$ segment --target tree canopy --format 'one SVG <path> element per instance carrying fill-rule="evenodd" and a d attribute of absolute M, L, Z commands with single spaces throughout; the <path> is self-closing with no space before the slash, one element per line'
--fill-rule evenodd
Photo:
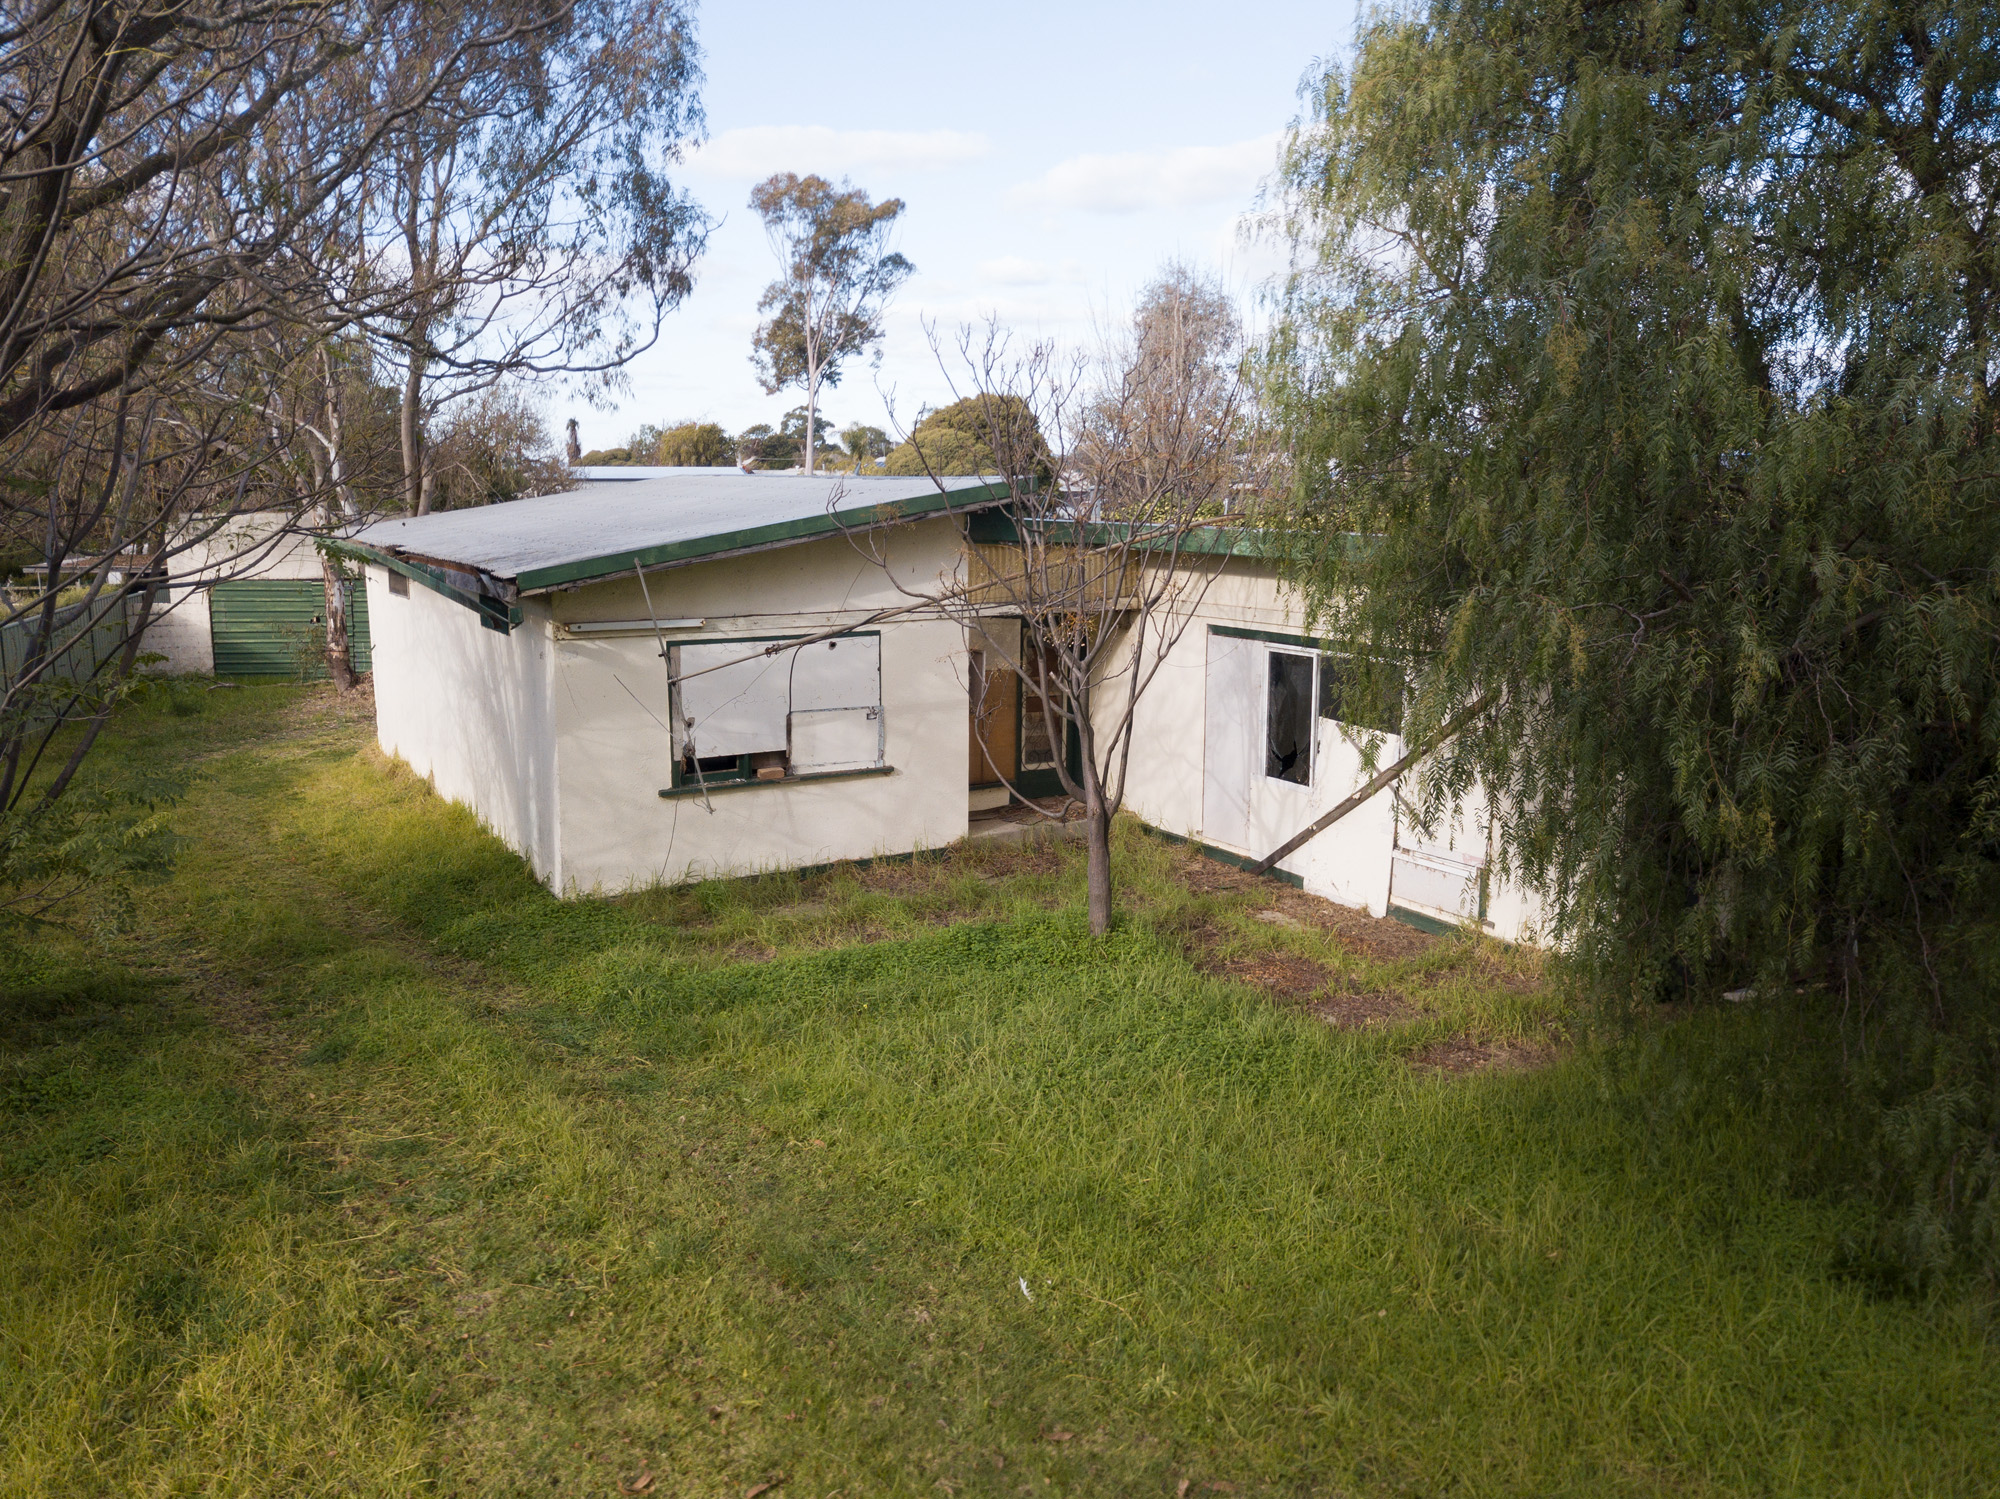
<path fill-rule="evenodd" d="M 1303 244 L 1271 370 L 1299 463 L 1299 574 L 1324 618 L 1385 674 L 1414 678 L 1413 735 L 1487 692 L 1497 705 L 1438 755 L 1426 788 L 1431 802 L 1478 779 L 1493 791 L 1501 854 L 1549 894 L 1557 930 L 1609 989 L 1700 995 L 1761 978 L 1861 1003 L 1903 974 L 1937 1013 L 1987 986 L 1964 979 L 2000 872 L 2000 625 L 1993 567 L 2000 544 L 2000 446 L 1994 405 L 2000 289 L 2000 12 L 1976 2 L 1920 5 L 1725 1 L 1682 7 L 1439 0 L 1365 23 L 1350 64 L 1327 68 L 1287 157 L 1292 228 Z"/>
<path fill-rule="evenodd" d="M 674 426 L 659 434 L 652 448 L 650 461 L 663 466 L 725 466 L 736 462 L 736 444 L 720 425 L 713 422 L 687 422 Z"/>
<path fill-rule="evenodd" d="M 770 395 L 796 384 L 805 394 L 805 410 L 816 417 L 820 387 L 837 385 L 846 360 L 880 343 L 885 304 L 916 269 L 905 257 L 888 248 L 894 223 L 906 207 L 900 198 L 873 203 L 868 194 L 845 183 L 838 187 L 817 176 L 781 173 L 757 185 L 749 204 L 761 217 L 782 271 L 760 298 L 759 311 L 768 315 L 754 335 L 752 360 L 763 388 Z M 817 424 L 804 447 L 805 468 L 811 473 L 819 438 Z"/>
<path fill-rule="evenodd" d="M 995 423 L 1022 428 L 1019 436 L 1011 431 L 1001 434 L 997 445 L 1011 454 L 1035 453 L 1037 468 L 1045 474 L 1053 468 L 1036 413 L 1019 397 L 1008 394 L 973 395 L 922 415 L 907 439 L 887 454 L 886 473 L 898 476 L 958 476 L 999 473 L 999 461 L 995 455 Z"/>

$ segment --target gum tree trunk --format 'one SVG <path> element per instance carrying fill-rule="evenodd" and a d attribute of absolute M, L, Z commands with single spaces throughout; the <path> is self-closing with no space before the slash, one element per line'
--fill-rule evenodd
<path fill-rule="evenodd" d="M 344 693 L 357 686 L 358 678 L 352 666 L 348 619 L 346 581 L 335 558 L 330 553 L 322 552 L 326 635 L 325 656 L 329 673 L 337 688 Z"/>

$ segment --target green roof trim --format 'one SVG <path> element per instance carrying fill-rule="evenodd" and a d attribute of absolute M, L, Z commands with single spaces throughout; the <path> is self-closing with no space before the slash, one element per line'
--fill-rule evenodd
<path fill-rule="evenodd" d="M 1211 635 L 1269 643 L 1336 654 L 1352 654 L 1352 647 L 1326 638 L 1210 623 L 1208 628 Z"/>
<path fill-rule="evenodd" d="M 1177 548 L 1183 555 L 1228 556 L 1276 560 L 1286 555 L 1283 536 L 1266 530 L 1223 526 L 1199 526 L 1136 543 L 1141 552 L 1167 552 Z M 1130 539 L 1131 524 L 1107 521 L 1087 522 L 1040 519 L 1032 522 L 1046 539 L 1060 545 L 1115 546 Z M 970 517 L 968 539 L 978 545 L 1014 545 L 1021 541 L 1019 516 L 1003 511 L 985 511 Z"/>
<path fill-rule="evenodd" d="M 322 539 L 318 544 L 327 552 L 398 573 L 479 614 L 481 625 L 504 635 L 522 623 L 524 615 L 519 605 L 491 595 L 471 593 L 450 583 L 441 571 L 427 565 L 409 561 L 378 548 L 352 540 Z"/>
<path fill-rule="evenodd" d="M 919 519 L 938 514 L 961 512 L 976 504 L 982 506 L 1008 499 L 1010 489 L 1003 483 L 987 483 L 909 500 L 898 501 L 749 528 L 522 572 L 514 581 L 520 591 L 533 592 L 612 576 L 640 569 L 681 564 L 776 547 L 874 525 Z"/>

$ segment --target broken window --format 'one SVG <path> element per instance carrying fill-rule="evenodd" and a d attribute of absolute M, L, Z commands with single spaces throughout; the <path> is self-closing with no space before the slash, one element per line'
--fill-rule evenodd
<path fill-rule="evenodd" d="M 1268 652 L 1266 776 L 1302 785 L 1310 785 L 1314 715 L 1315 656 L 1275 650 Z"/>

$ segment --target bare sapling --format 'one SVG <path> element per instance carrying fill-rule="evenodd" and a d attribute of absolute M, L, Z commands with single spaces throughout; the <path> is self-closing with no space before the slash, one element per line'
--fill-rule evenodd
<path fill-rule="evenodd" d="M 1270 468 L 1244 369 L 1240 322 L 1217 286 L 1174 265 L 1146 291 L 1129 327 L 1092 354 L 1066 355 L 1047 342 L 1016 349 L 998 326 L 962 331 L 948 357 L 932 335 L 956 394 L 971 399 L 995 485 L 1004 486 L 1004 504 L 959 517 L 965 540 L 957 575 L 941 581 L 933 599 L 939 614 L 960 622 L 991 677 L 1003 670 L 1018 679 L 1027 722 L 1065 795 L 1063 805 L 1050 807 L 1024 790 L 1019 766 L 1002 766 L 982 742 L 987 768 L 1018 802 L 1045 819 L 1065 819 L 1079 807 L 1087 852 L 1089 922 L 1094 936 L 1108 933 L 1113 916 L 1111 825 L 1124 800 L 1139 702 L 1199 611 Z"/>

